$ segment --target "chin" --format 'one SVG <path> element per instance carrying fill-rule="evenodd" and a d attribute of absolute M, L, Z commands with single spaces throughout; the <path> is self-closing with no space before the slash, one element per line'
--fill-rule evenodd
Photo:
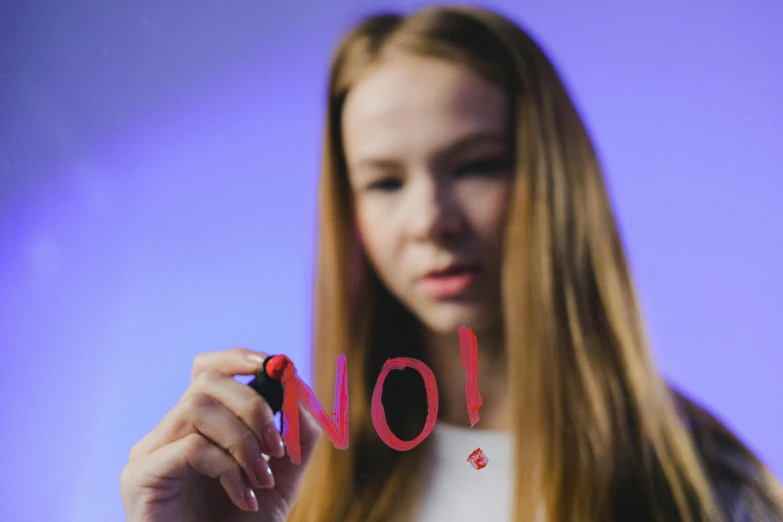
<path fill-rule="evenodd" d="M 458 304 L 454 305 L 446 304 L 424 310 L 416 314 L 423 325 L 435 333 L 443 335 L 456 335 L 460 326 L 466 326 L 475 332 L 484 331 L 491 325 L 496 322 L 494 315 L 482 307 Z"/>

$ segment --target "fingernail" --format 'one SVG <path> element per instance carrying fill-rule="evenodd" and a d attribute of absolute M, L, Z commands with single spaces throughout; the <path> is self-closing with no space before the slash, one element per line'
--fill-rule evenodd
<path fill-rule="evenodd" d="M 256 365 L 261 366 L 265 360 L 264 357 L 259 354 L 255 353 L 251 353 L 247 355 L 247 359 L 253 364 Z"/>
<path fill-rule="evenodd" d="M 270 481 L 270 486 L 268 487 L 273 488 L 275 485 L 275 481 L 274 476 L 270 467 L 267 464 L 267 468 L 266 470 L 268 477 Z"/>
<path fill-rule="evenodd" d="M 254 465 L 254 469 L 257 479 L 259 488 L 267 487 L 269 481 L 266 477 L 272 473 L 265 459 L 261 455 L 256 461 Z"/>
<path fill-rule="evenodd" d="M 271 456 L 278 457 L 282 457 L 285 453 L 282 439 L 274 427 L 268 426 L 264 432 L 264 441 Z"/>
<path fill-rule="evenodd" d="M 259 511 L 258 501 L 252 488 L 248 488 L 245 493 L 245 497 L 248 505 L 251 511 L 255 512 Z"/>

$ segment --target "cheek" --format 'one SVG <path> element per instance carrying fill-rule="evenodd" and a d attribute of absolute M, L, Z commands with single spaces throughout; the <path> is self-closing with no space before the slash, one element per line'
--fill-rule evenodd
<path fill-rule="evenodd" d="M 510 199 L 511 183 L 498 183 L 481 191 L 475 191 L 465 195 L 464 206 L 470 216 L 470 220 L 483 240 L 494 244 L 502 240 L 507 220 L 507 212 Z"/>
<path fill-rule="evenodd" d="M 371 264 L 383 279 L 385 279 L 385 268 L 394 264 L 394 233 L 388 222 L 377 215 L 359 208 L 356 217 L 358 230 L 362 245 L 367 256 Z"/>
<path fill-rule="evenodd" d="M 507 194 L 504 194 L 503 197 L 499 198 L 492 207 L 492 211 L 488 219 L 491 224 L 491 228 L 493 237 L 497 242 L 501 241 L 504 235 L 507 221 L 507 213 L 509 198 Z"/>

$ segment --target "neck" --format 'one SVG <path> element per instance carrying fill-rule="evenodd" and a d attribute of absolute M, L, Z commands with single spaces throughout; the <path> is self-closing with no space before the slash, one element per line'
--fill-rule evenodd
<path fill-rule="evenodd" d="M 424 346 L 425 352 L 438 381 L 439 407 L 439 420 L 460 426 L 469 426 L 465 389 L 465 375 L 461 365 L 458 333 L 443 335 L 424 328 Z M 479 347 L 478 374 L 479 392 L 482 397 L 479 422 L 475 425 L 475 429 L 509 430 L 509 417 L 508 410 L 505 344 L 501 334 L 502 328 L 496 328 L 483 333 L 476 332 Z"/>

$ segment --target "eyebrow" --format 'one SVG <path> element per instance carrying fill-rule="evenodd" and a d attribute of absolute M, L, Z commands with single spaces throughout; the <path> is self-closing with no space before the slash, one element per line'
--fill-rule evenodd
<path fill-rule="evenodd" d="M 501 143 L 505 145 L 509 143 L 509 139 L 508 134 L 494 131 L 483 131 L 469 134 L 446 146 L 435 153 L 434 163 L 440 163 L 446 158 L 467 147 L 483 143 Z M 385 168 L 395 168 L 399 166 L 399 161 L 385 158 L 367 158 L 359 161 L 353 168 L 359 169 L 368 167 Z"/>

